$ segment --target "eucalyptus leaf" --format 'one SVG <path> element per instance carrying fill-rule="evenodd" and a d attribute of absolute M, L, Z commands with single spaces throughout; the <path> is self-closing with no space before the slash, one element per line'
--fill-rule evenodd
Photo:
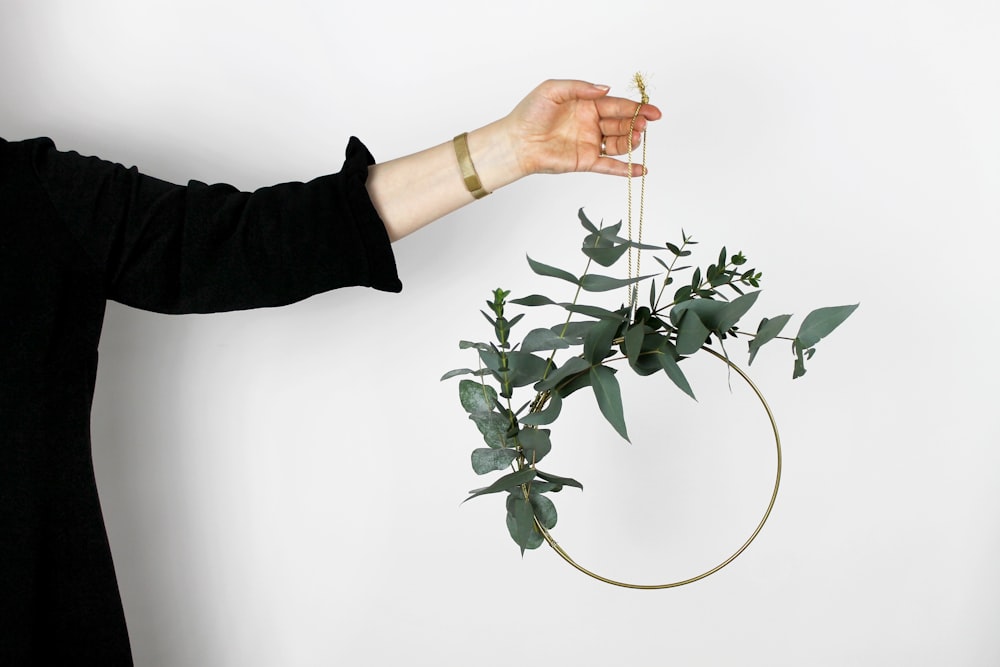
<path fill-rule="evenodd" d="M 642 324 L 636 324 L 627 329 L 624 336 L 624 342 L 626 354 L 630 365 L 635 368 L 642 350 L 644 338 L 649 328 Z"/>
<path fill-rule="evenodd" d="M 760 291 L 754 291 L 735 298 L 724 306 L 720 312 L 719 317 L 715 331 L 719 333 L 724 333 L 730 329 L 752 308 L 760 294 Z"/>
<path fill-rule="evenodd" d="M 626 244 L 621 244 L 609 247 L 583 247 L 582 252 L 588 257 L 604 267 L 609 267 L 616 263 L 630 247 Z"/>
<path fill-rule="evenodd" d="M 583 290 L 590 292 L 602 292 L 616 289 L 639 282 L 648 278 L 653 277 L 653 274 L 632 278 L 615 278 L 607 276 L 592 274 L 588 274 L 583 276 L 579 284 Z"/>
<path fill-rule="evenodd" d="M 471 460 L 472 468 L 476 473 L 480 475 L 499 470 L 503 470 L 509 467 L 518 455 L 517 450 L 508 448 L 504 449 L 478 448 L 472 451 Z"/>
<path fill-rule="evenodd" d="M 557 278 L 567 281 L 575 285 L 579 285 L 579 279 L 572 274 L 564 270 L 538 262 L 528 256 L 527 260 L 531 269 L 539 275 Z"/>
<path fill-rule="evenodd" d="M 591 368 L 590 373 L 590 379 L 599 408 L 607 420 L 626 441 L 630 441 L 625 424 L 619 384 L 611 370 L 604 366 L 599 365 Z"/>
<path fill-rule="evenodd" d="M 565 338 L 558 335 L 550 329 L 540 328 L 531 331 L 526 335 L 522 343 L 520 350 L 527 353 L 540 351 L 544 351 L 568 348 L 570 345 Z"/>
<path fill-rule="evenodd" d="M 594 306 L 583 305 L 579 305 L 571 303 L 560 303 L 561 306 L 570 312 L 581 314 L 600 319 L 609 319 L 618 321 L 622 320 L 624 316 L 622 312 L 617 312 Z"/>
<path fill-rule="evenodd" d="M 548 365 L 547 359 L 522 351 L 513 351 L 507 353 L 508 372 L 507 379 L 511 386 L 518 387 L 535 384 L 541 379 Z"/>
<path fill-rule="evenodd" d="M 546 379 L 535 385 L 534 389 L 539 392 L 543 391 L 552 390 L 571 376 L 576 374 L 586 372 L 592 365 L 581 357 L 571 357 L 561 366 L 550 372 Z"/>
<path fill-rule="evenodd" d="M 536 469 L 537 477 L 546 481 L 561 486 L 569 486 L 581 489 L 583 489 L 583 485 L 574 479 L 555 475 L 550 473 L 544 472 Z"/>
<path fill-rule="evenodd" d="M 578 217 L 581 223 L 586 230 L 592 233 L 598 233 L 598 228 L 587 217 L 585 213 L 583 208 L 578 209 Z"/>
<path fill-rule="evenodd" d="M 495 373 L 499 373 L 502 368 L 502 360 L 499 351 L 492 349 L 485 350 L 479 349 L 478 352 L 480 359 L 487 368 Z"/>
<path fill-rule="evenodd" d="M 801 344 L 798 338 L 796 338 L 793 343 L 793 351 L 795 355 L 795 360 L 793 372 L 793 379 L 796 379 L 804 375 L 806 371 L 804 364 L 803 352 Z"/>
<path fill-rule="evenodd" d="M 531 483 L 530 490 L 531 495 L 553 492 L 558 492 L 562 489 L 562 485 L 545 481 L 541 481 L 537 478 Z"/>
<path fill-rule="evenodd" d="M 497 398 L 497 393 L 495 389 L 489 385 L 471 380 L 460 380 L 459 387 L 460 400 L 463 407 L 468 413 L 485 413 L 492 412 L 494 404 Z"/>
<path fill-rule="evenodd" d="M 486 343 L 472 342 L 463 340 L 459 342 L 459 349 L 465 349 L 474 348 L 478 350 L 488 350 L 491 348 Z"/>
<path fill-rule="evenodd" d="M 728 305 L 726 302 L 703 298 L 685 300 L 674 307 L 669 314 L 672 324 L 679 325 L 683 316 L 688 312 L 693 312 L 697 314 L 698 318 L 709 331 L 721 332 L 720 325 L 723 313 Z"/>
<path fill-rule="evenodd" d="M 689 383 L 678 364 L 670 348 L 666 348 L 657 355 L 657 359 L 661 365 L 665 373 L 676 386 L 693 399 L 697 400 Z"/>
<path fill-rule="evenodd" d="M 817 342 L 830 333 L 847 319 L 857 308 L 859 304 L 841 306 L 820 308 L 809 313 L 803 321 L 796 337 L 803 349 L 813 347 Z"/>
<path fill-rule="evenodd" d="M 621 325 L 621 319 L 615 320 L 601 320 L 591 328 L 584 340 L 583 357 L 592 364 L 598 364 L 605 358 L 610 351 L 614 340 Z"/>
<path fill-rule="evenodd" d="M 635 249 L 646 250 L 664 250 L 665 246 L 660 246 L 648 244 L 645 244 L 618 236 L 613 239 L 614 242 L 620 244 L 624 244 Z"/>
<path fill-rule="evenodd" d="M 461 368 L 457 369 L 454 369 L 444 374 L 440 379 L 441 381 L 452 378 L 457 376 L 470 374 L 474 374 L 477 372 L 475 370 L 467 368 Z"/>
<path fill-rule="evenodd" d="M 519 493 L 513 493 L 508 496 L 506 505 L 507 511 L 506 523 L 511 537 L 520 548 L 523 557 L 524 550 L 538 548 L 544 540 L 535 525 L 533 511 L 529 500 Z"/>
<path fill-rule="evenodd" d="M 765 344 L 778 336 L 791 317 L 790 313 L 769 319 L 767 318 L 762 319 L 755 336 L 749 342 L 749 358 L 748 365 L 751 365 L 760 348 Z"/>
<path fill-rule="evenodd" d="M 604 240 L 609 243 L 613 243 L 617 240 L 622 240 L 618 235 L 622 225 L 622 220 L 616 223 L 607 227 L 603 227 L 598 231 L 598 235 Z"/>
<path fill-rule="evenodd" d="M 548 498 L 543 495 L 533 493 L 529 495 L 529 502 L 532 508 L 534 517 L 542 527 L 549 531 L 554 528 L 557 522 L 558 516 L 554 503 Z"/>
<path fill-rule="evenodd" d="M 509 303 L 526 306 L 556 305 L 556 302 L 552 301 L 549 297 L 535 294 L 520 298 L 511 300 Z"/>
<path fill-rule="evenodd" d="M 535 464 L 544 458 L 551 450 L 550 429 L 529 428 L 521 430 L 518 435 L 518 441 L 524 454 L 526 460 L 531 464 Z"/>
<path fill-rule="evenodd" d="M 519 419 L 521 423 L 530 426 L 539 426 L 551 424 L 557 418 L 561 411 L 562 403 L 562 398 L 557 392 L 550 395 L 547 405 L 540 411 L 530 413 Z"/>
<path fill-rule="evenodd" d="M 462 502 L 483 495 L 518 489 L 521 485 L 526 484 L 535 478 L 536 472 L 533 468 L 524 468 L 524 469 L 505 475 L 497 480 L 491 485 L 470 491 L 471 495 Z"/>
<path fill-rule="evenodd" d="M 574 376 L 558 386 L 558 392 L 564 399 L 581 389 L 591 386 L 591 376 L 589 371 Z"/>
<path fill-rule="evenodd" d="M 496 412 L 477 412 L 470 414 L 469 418 L 475 422 L 485 441 L 491 448 L 501 448 L 509 446 L 506 435 L 511 426 L 508 417 Z"/>
<path fill-rule="evenodd" d="M 696 311 L 688 310 L 681 317 L 676 343 L 676 349 L 679 355 L 690 355 L 698 351 L 704 344 L 710 333 L 709 328 L 703 324 Z"/>
<path fill-rule="evenodd" d="M 555 325 L 549 329 L 572 345 L 582 344 L 584 338 L 589 330 L 596 322 L 592 320 L 591 320 L 564 323 Z"/>

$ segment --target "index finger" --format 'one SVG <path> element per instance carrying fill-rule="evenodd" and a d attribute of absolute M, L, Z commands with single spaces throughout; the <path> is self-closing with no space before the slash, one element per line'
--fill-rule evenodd
<path fill-rule="evenodd" d="M 598 110 L 602 117 L 626 117 L 630 118 L 635 114 L 637 106 L 640 104 L 638 101 L 625 98 L 605 96 L 594 101 Z M 638 114 L 648 120 L 659 120 L 662 116 L 662 112 L 657 106 L 650 104 L 642 104 Z"/>

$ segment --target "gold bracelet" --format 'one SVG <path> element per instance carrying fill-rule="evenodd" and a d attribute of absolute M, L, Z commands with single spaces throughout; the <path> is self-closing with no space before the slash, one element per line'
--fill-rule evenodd
<path fill-rule="evenodd" d="M 471 158 L 467 139 L 469 134 L 463 133 L 454 138 L 453 143 L 463 178 L 466 186 L 475 199 L 479 199 L 490 194 L 483 186 Z"/>

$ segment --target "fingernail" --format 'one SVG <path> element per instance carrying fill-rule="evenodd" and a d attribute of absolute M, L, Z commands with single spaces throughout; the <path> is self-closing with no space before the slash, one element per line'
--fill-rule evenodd
<path fill-rule="evenodd" d="M 606 92 L 610 90 L 610 86 L 601 84 L 593 84 L 595 88 L 599 89 Z"/>

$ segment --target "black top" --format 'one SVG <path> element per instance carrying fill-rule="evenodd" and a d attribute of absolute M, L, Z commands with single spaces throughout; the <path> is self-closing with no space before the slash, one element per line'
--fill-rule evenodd
<path fill-rule="evenodd" d="M 342 172 L 305 183 L 288 183 L 245 194 L 227 185 L 171 184 L 96 158 L 58 151 L 48 138 L 11 143 L 0 139 L 0 665 L 132 664 L 127 633 L 94 478 L 90 445 L 90 412 L 96 377 L 98 343 L 107 299 L 162 313 L 199 313 L 284 305 L 339 286 L 362 285 L 395 292 L 401 289 L 386 231 L 364 187 L 372 156 L 356 138 L 351 138 Z"/>

